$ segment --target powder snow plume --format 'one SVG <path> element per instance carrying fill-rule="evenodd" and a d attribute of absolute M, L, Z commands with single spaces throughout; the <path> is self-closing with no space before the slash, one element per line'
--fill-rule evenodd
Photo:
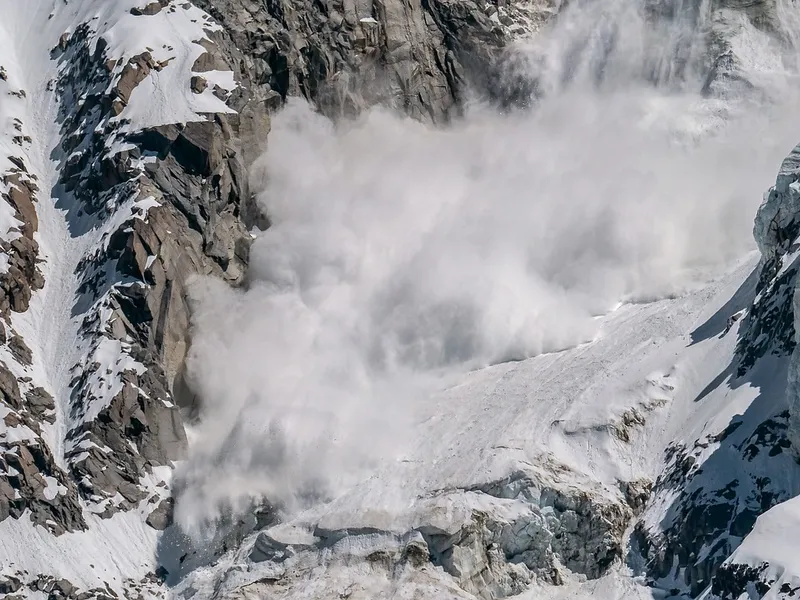
<path fill-rule="evenodd" d="M 525 73 L 541 92 L 533 108 L 503 113 L 477 102 L 449 127 L 436 129 L 375 108 L 354 121 L 332 123 L 301 101 L 290 101 L 274 119 L 267 152 L 253 170 L 254 184 L 273 224 L 254 241 L 247 290 L 232 290 L 217 281 L 197 281 L 189 378 L 203 403 L 192 455 L 179 473 L 177 518 L 187 531 L 196 531 L 263 496 L 290 513 L 330 498 L 371 473 L 381 461 L 399 458 L 417 407 L 446 374 L 565 349 L 602 336 L 596 317 L 622 302 L 642 302 L 677 294 L 717 273 L 752 247 L 752 216 L 780 161 L 800 131 L 781 82 L 797 71 L 791 55 L 745 97 L 734 85 L 711 96 L 705 88 L 700 8 L 653 27 L 640 4 L 627 2 L 578 2 L 566 9 L 552 29 L 518 48 L 509 70 Z M 774 53 L 767 39 L 753 35 L 742 42 L 741 55 L 754 61 Z"/>

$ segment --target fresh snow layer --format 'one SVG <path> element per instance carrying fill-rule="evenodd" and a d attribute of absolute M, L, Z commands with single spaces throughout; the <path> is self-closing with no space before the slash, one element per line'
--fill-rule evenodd
<path fill-rule="evenodd" d="M 146 512 L 136 510 L 125 513 L 118 513 L 108 520 L 91 515 L 87 517 L 90 527 L 87 531 L 70 533 L 55 537 L 44 528 L 32 525 L 28 520 L 7 518 L 0 525 L 0 575 L 24 571 L 33 576 L 40 573 L 66 578 L 75 585 L 85 589 L 101 587 L 107 582 L 112 589 L 121 590 L 126 580 L 138 580 L 155 569 L 155 552 L 158 532 L 143 523 Z"/>
<path fill-rule="evenodd" d="M 758 257 L 753 253 L 730 272 L 683 296 L 644 304 L 625 304 L 599 319 L 602 333 L 596 340 L 573 349 L 477 370 L 458 379 L 432 384 L 431 395 L 416 416 L 403 454 L 326 504 L 312 507 L 268 531 L 273 538 L 285 543 L 301 543 L 316 526 L 331 529 L 370 528 L 401 533 L 426 524 L 446 529 L 468 518 L 473 510 L 480 510 L 506 522 L 525 507 L 523 503 L 462 491 L 522 471 L 539 483 L 563 490 L 580 490 L 600 499 L 621 502 L 618 483 L 642 478 L 654 481 L 663 468 L 664 448 L 671 442 L 690 444 L 704 435 L 720 433 L 736 415 L 744 414 L 760 390 L 747 384 L 732 388 L 725 381 L 709 386 L 731 362 L 737 337 L 738 322 L 725 332 L 726 320 L 739 310 L 728 303 L 740 288 L 749 289 Z M 624 565 L 619 565 L 601 580 L 569 579 L 563 588 L 535 585 L 520 598 L 633 600 L 656 595 Z M 214 566 L 196 568 L 178 590 L 195 589 L 205 599 L 221 589 L 229 591 L 268 576 L 275 568 L 269 563 L 251 564 L 246 559 L 253 538 Z M 289 587 L 286 597 L 322 598 L 314 586 L 325 585 L 344 590 L 351 584 L 377 594 L 387 582 L 336 564 L 332 553 L 332 564 L 321 568 L 308 588 Z M 644 424 L 631 426 L 629 443 L 610 434 L 608 426 L 633 407 L 644 416 Z M 376 550 L 368 545 L 359 551 L 354 542 L 341 551 L 350 558 Z M 669 507 L 666 503 L 647 516 L 655 522 L 667 518 Z M 447 576 L 440 572 L 434 589 L 446 590 Z M 417 583 L 407 582 L 409 595 Z"/>
<path fill-rule="evenodd" d="M 744 539 L 742 543 L 726 562 L 726 565 L 746 565 L 756 568 L 766 567 L 761 574 L 762 580 L 775 581 L 770 592 L 763 596 L 764 600 L 773 600 L 779 597 L 777 591 L 787 582 L 792 590 L 800 587 L 800 553 L 797 548 L 800 538 L 800 497 L 796 497 L 773 507 L 759 516 L 753 529 Z"/>
<path fill-rule="evenodd" d="M 227 105 L 213 94 L 213 84 L 230 91 L 236 87 L 232 72 L 216 71 L 203 75 L 211 85 L 201 94 L 193 93 L 189 84 L 192 65 L 206 51 L 198 42 L 209 39 L 205 33 L 221 29 L 206 13 L 188 3 L 173 3 L 155 15 L 146 17 L 146 29 L 143 25 L 143 17 L 130 15 L 130 7 L 141 5 L 140 1 L 114 2 L 114 15 L 107 18 L 99 32 L 110 45 L 108 52 L 111 58 L 135 56 L 147 48 L 156 62 L 166 64 L 162 70 L 153 72 L 133 90 L 128 104 L 117 118 L 131 121 L 126 130 L 135 131 L 159 125 L 204 120 L 204 115 L 212 113 L 234 113 Z M 115 69 L 121 70 L 126 61 L 122 61 Z"/>

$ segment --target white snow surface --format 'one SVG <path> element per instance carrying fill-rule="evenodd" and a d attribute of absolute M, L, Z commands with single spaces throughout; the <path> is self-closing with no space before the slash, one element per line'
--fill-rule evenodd
<path fill-rule="evenodd" d="M 45 287 L 33 295 L 28 312 L 13 315 L 11 323 L 33 352 L 32 366 L 18 365 L 5 346 L 0 349 L 0 358 L 17 377 L 28 377 L 56 398 L 56 425 L 43 424 L 42 438 L 25 426 L 7 427 L 0 417 L 0 443 L 31 442 L 48 444 L 59 466 L 66 467 L 66 432 L 97 415 L 121 387 L 121 373 L 128 368 L 139 372 L 144 368 L 128 355 L 124 343 L 103 339 L 98 342 L 84 338 L 79 332 L 84 310 L 94 310 L 100 318 L 98 327 L 105 327 L 109 313 L 101 304 L 80 306 L 78 261 L 105 245 L 109 234 L 132 218 L 147 219 L 147 211 L 160 205 L 155 198 L 133 196 L 123 201 L 111 218 L 100 224 L 69 223 L 69 203 L 76 201 L 56 186 L 60 164 L 56 158 L 61 138 L 57 99 L 52 87 L 63 68 L 51 50 L 83 24 L 88 25 L 91 49 L 101 37 L 107 42 L 106 55 L 118 61 L 113 74 L 118 76 L 128 59 L 148 50 L 164 67 L 152 73 L 135 90 L 132 99 L 119 118 L 126 120 L 118 134 L 162 124 L 204 120 L 206 114 L 232 111 L 210 91 L 197 95 L 190 90 L 191 67 L 204 50 L 198 42 L 207 38 L 206 32 L 219 28 L 208 15 L 187 2 L 173 2 L 154 16 L 134 16 L 129 10 L 149 4 L 144 0 L 0 0 L 0 63 L 5 77 L 0 78 L 0 176 L 15 166 L 8 157 L 20 157 L 39 187 L 36 206 L 39 228 L 35 238 L 39 244 Z M 90 530 L 55 537 L 23 516 L 19 521 L 8 517 L 0 525 L 0 574 L 24 573 L 23 581 L 39 573 L 64 577 L 83 589 L 107 585 L 122 595 L 128 580 L 137 581 L 154 569 L 158 532 L 143 523 L 152 506 L 145 501 L 139 508 L 104 520 L 85 511 Z M 72 376 L 97 362 L 86 410 L 77 416 L 68 409 Z M 10 240 L 19 233 L 10 230 L 20 225 L 7 202 L 0 202 L 0 238 Z M 216 72 L 209 76 L 221 87 L 230 91 L 235 85 L 232 73 Z M 44 477 L 44 498 L 53 498 L 64 491 L 51 477 Z M 140 484 L 156 493 L 158 483 L 170 478 L 161 471 L 158 476 L 147 476 Z M 21 145 L 13 141 L 14 136 L 28 136 Z M 123 148 L 118 142 L 107 147 L 110 152 Z M 75 445 L 81 449 L 90 442 L 78 440 Z M 8 259 L 3 254 L 0 263 L 4 269 Z M 1 418 L 9 411 L 0 407 Z"/>
<path fill-rule="evenodd" d="M 741 467 L 709 439 L 740 418 L 752 427 L 786 407 L 786 361 L 762 361 L 758 378 L 734 381 L 730 371 L 758 256 L 746 252 L 758 199 L 797 136 L 793 108 L 770 123 L 770 108 L 641 85 L 638 59 L 655 61 L 669 74 L 663 57 L 674 49 L 640 38 L 650 33 L 634 2 L 575 3 L 551 36 L 533 40 L 532 60 L 548 93 L 534 113 L 501 117 L 476 110 L 444 132 L 435 132 L 376 111 L 338 128 L 291 103 L 272 123 L 262 198 L 274 225 L 255 241 L 251 255 L 252 286 L 242 294 L 210 284 L 200 295 L 190 367 L 206 404 L 187 465 L 176 474 L 187 485 L 176 506 L 179 523 L 200 536 L 226 508 L 240 509 L 258 494 L 285 503 L 287 521 L 268 532 L 281 543 L 308 536 L 316 530 L 374 530 L 399 535 L 426 524 L 451 532 L 476 509 L 505 524 L 526 509 L 525 501 L 489 497 L 471 490 L 519 472 L 539 485 L 622 505 L 620 482 L 656 479 L 665 469 L 665 449 L 672 444 L 703 447 L 696 460 L 721 481 Z M 391 535 L 379 533 L 347 538 L 315 558 L 305 555 L 281 565 L 248 561 L 252 538 L 210 566 L 191 560 L 178 590 L 208 598 L 252 584 L 248 594 L 292 598 L 327 598 L 326 594 L 400 597 L 431 596 L 430 585 L 446 597 L 464 597 L 439 569 L 390 583 L 360 558 L 390 543 Z M 524 595 L 533 598 L 648 598 L 663 592 L 645 587 L 632 568 L 619 564 L 599 582 L 571 578 L 562 589 L 537 585 Z M 783 92 L 786 82 L 769 42 L 749 24 L 741 23 L 735 49 L 745 65 Z M 678 491 L 659 495 L 641 519 L 656 532 L 674 521 Z M 778 150 L 766 172 L 756 165 L 750 144 L 756 138 Z M 307 566 L 309 580 L 266 590 L 254 581 L 284 577 Z M 634 410 L 640 421 L 627 426 L 628 441 L 613 433 Z M 608 88 L 597 85 L 594 60 L 607 66 Z M 796 96 L 796 81 L 790 77 L 786 99 Z M 317 484 L 328 501 L 314 499 Z M 681 40 L 685 31 L 666 32 Z"/>
<path fill-rule="evenodd" d="M 745 538 L 742 543 L 725 563 L 731 565 L 746 565 L 756 568 L 766 567 L 761 574 L 761 579 L 772 582 L 770 591 L 763 596 L 763 600 L 774 600 L 780 597 L 777 592 L 787 583 L 791 589 L 796 589 L 800 584 L 800 553 L 796 550 L 800 533 L 800 498 L 796 497 L 775 506 L 758 517 L 754 528 Z"/>
<path fill-rule="evenodd" d="M 174 2 L 156 14 L 146 17 L 146 29 L 143 25 L 142 17 L 130 15 L 130 7 L 142 5 L 141 1 L 127 0 L 121 2 L 114 0 L 113 14 L 97 19 L 104 24 L 97 32 L 109 43 L 109 57 L 130 57 L 148 49 L 156 62 L 167 64 L 162 70 L 153 72 L 135 88 L 126 107 L 117 118 L 131 121 L 126 130 L 132 131 L 165 124 L 205 120 L 204 114 L 235 112 L 213 94 L 213 83 L 230 91 L 236 86 L 231 72 L 211 72 L 209 81 L 212 85 L 201 94 L 192 93 L 189 84 L 191 69 L 196 59 L 206 51 L 198 42 L 207 38 L 207 33 L 221 28 L 206 13 L 190 4 Z M 121 71 L 126 61 L 121 61 L 114 70 Z"/>
<path fill-rule="evenodd" d="M 773 566 L 785 569 L 794 574 L 800 574 L 800 557 L 796 551 L 797 537 L 800 527 L 800 502 L 796 497 L 774 507 L 758 517 L 755 527 L 742 544 L 732 555 L 730 559 L 731 563 L 751 564 L 757 566 L 762 562 L 768 562 Z"/>
<path fill-rule="evenodd" d="M 3 574 L 13 574 L 20 571 L 26 571 L 30 574 L 43 573 L 65 578 L 81 588 L 103 587 L 106 581 L 112 589 L 121 590 L 126 579 L 138 580 L 155 568 L 153 548 L 156 544 L 157 532 L 143 523 L 146 513 L 137 510 L 118 514 L 109 520 L 90 515 L 87 519 L 91 525 L 87 531 L 70 533 L 55 537 L 42 527 L 33 526 L 26 520 L 7 519 L 0 523 L 0 553 Z"/>
<path fill-rule="evenodd" d="M 733 389 L 723 381 L 697 402 L 698 396 L 731 362 L 740 320 L 725 334 L 721 333 L 728 314 L 718 314 L 757 265 L 757 256 L 751 253 L 711 280 L 671 297 L 639 303 L 624 303 L 597 317 L 595 338 L 572 348 L 429 380 L 419 410 L 410 415 L 412 435 L 402 443 L 402 453 L 365 476 L 344 483 L 332 502 L 300 510 L 271 533 L 285 540 L 306 536 L 316 524 L 331 528 L 370 527 L 401 532 L 438 519 L 448 527 L 477 507 L 505 518 L 525 509 L 514 501 L 480 498 L 470 493 L 452 494 L 439 504 L 431 497 L 503 478 L 513 471 L 522 471 L 544 485 L 581 490 L 608 501 L 621 502 L 618 482 L 643 478 L 654 479 L 663 467 L 663 449 L 673 441 L 691 443 L 704 435 L 721 432 L 734 416 L 745 413 L 761 390 L 746 384 Z M 95 385 L 97 400 L 81 418 L 93 418 L 117 390 L 118 374 L 127 368 L 137 369 L 118 341 L 88 347 L 78 334 L 78 319 L 72 314 L 77 284 L 75 267 L 82 256 L 103 243 L 103 236 L 133 216 L 146 219 L 146 210 L 159 205 L 153 197 L 130 198 L 111 221 L 76 238 L 71 235 L 63 212 L 48 195 L 56 181 L 55 165 L 48 156 L 59 140 L 55 103 L 45 86 L 58 72 L 48 53 L 62 35 L 87 22 L 110 43 L 111 55 L 126 59 L 149 48 L 156 60 L 169 62 L 138 85 L 120 118 L 130 120 L 127 130 L 201 118 L 204 113 L 230 111 L 210 90 L 198 95 L 189 90 L 190 67 L 203 49 L 194 42 L 215 26 L 204 13 L 186 3 L 174 3 L 153 17 L 133 17 L 128 10 L 144 3 L 125 0 L 39 1 L 0 0 L 0 62 L 9 72 L 9 82 L 0 84 L 0 173 L 10 165 L 7 155 L 21 152 L 39 179 L 39 234 L 46 284 L 27 313 L 14 316 L 14 325 L 34 351 L 32 368 L 11 367 L 41 383 L 58 399 L 68 398 L 73 366 L 97 360 L 113 377 Z M 107 584 L 122 594 L 126 580 L 140 578 L 155 568 L 162 535 L 143 523 L 149 506 L 103 519 L 89 514 L 90 530 L 55 537 L 25 519 L 0 522 L 0 573 L 48 573 L 87 588 Z M 766 560 L 788 573 L 800 573 L 789 546 L 774 543 L 775 536 L 797 528 L 799 511 L 794 499 L 765 513 L 731 560 L 753 564 Z M 617 565 L 610 575 L 589 583 L 577 577 L 556 588 L 535 584 L 522 598 L 631 600 L 654 597 L 624 565 Z M 253 537 L 239 551 L 226 554 L 217 564 L 198 566 L 178 591 L 194 587 L 197 600 L 258 580 L 270 566 L 248 564 L 245 557 Z M 304 593 L 311 599 L 352 585 L 358 570 L 321 566 L 319 582 L 310 582 Z M 416 584 L 425 597 L 470 598 L 439 569 L 429 569 Z M 57 423 L 45 436 L 58 460 L 63 463 L 65 430 L 75 425 L 59 402 Z M 612 436 L 608 426 L 633 407 L 644 416 L 645 424 L 632 428 L 629 443 Z M 21 149 L 8 141 L 18 117 L 33 141 Z M 204 74 L 211 84 L 230 90 L 236 84 L 229 73 Z M 30 439 L 35 434 L 25 428 L 3 428 L 0 439 Z M 365 576 L 354 583 L 377 594 L 386 583 Z M 0 236 L 17 225 L 0 206 Z M 692 334 L 710 322 L 713 334 L 697 341 Z M 652 523 L 666 517 L 666 507 L 647 514 Z M 27 90 L 27 100 L 4 93 L 10 88 Z M 159 472 L 148 485 L 168 479 L 170 472 Z M 372 548 L 346 548 L 348 555 L 362 554 Z M 47 481 L 48 495 L 60 491 Z M 291 589 L 285 597 L 303 597 Z"/>
<path fill-rule="evenodd" d="M 734 390 L 724 383 L 698 402 L 698 395 L 731 362 L 738 326 L 696 342 L 691 335 L 704 323 L 731 315 L 716 315 L 757 265 L 757 255 L 751 254 L 729 272 L 696 290 L 676 298 L 641 304 L 626 304 L 599 318 L 601 334 L 592 342 L 568 350 L 480 369 L 453 381 L 440 382 L 414 423 L 413 435 L 405 453 L 329 503 L 297 514 L 292 520 L 269 531 L 275 539 L 294 544 L 317 525 L 328 529 L 373 528 L 401 533 L 423 524 L 436 524 L 447 530 L 478 508 L 506 522 L 514 512 L 526 510 L 521 502 L 453 492 L 503 478 L 517 470 L 530 475 L 533 480 L 562 490 L 579 489 L 595 497 L 621 502 L 617 483 L 643 478 L 654 480 L 663 467 L 663 450 L 671 441 L 691 443 L 705 434 L 721 432 L 734 416 L 745 412 L 760 390 L 744 385 Z M 653 593 L 620 564 L 608 576 L 596 581 L 569 580 L 565 587 L 533 586 L 522 598 L 596 598 L 621 599 L 651 598 Z M 193 587 L 206 599 L 218 590 L 218 576 L 226 582 L 222 589 L 230 591 L 264 577 L 272 567 L 247 562 L 247 541 L 240 552 L 214 566 L 197 568 L 180 588 Z M 353 585 L 369 593 L 385 592 L 386 581 L 333 565 L 316 578 L 335 589 Z M 645 416 L 646 424 L 632 429 L 628 444 L 610 434 L 607 426 L 629 408 L 635 408 Z M 286 590 L 288 597 L 325 598 L 311 586 Z M 376 550 L 368 546 L 359 551 L 351 546 L 340 551 L 350 557 Z M 438 573 L 441 594 L 448 576 Z M 656 510 L 650 517 L 658 521 L 666 515 Z"/>

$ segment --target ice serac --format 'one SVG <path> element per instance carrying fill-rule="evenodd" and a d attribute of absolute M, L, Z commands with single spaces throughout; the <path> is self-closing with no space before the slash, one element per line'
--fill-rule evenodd
<path fill-rule="evenodd" d="M 756 359 L 769 353 L 785 355 L 792 354 L 796 344 L 795 334 L 796 330 L 793 302 L 797 269 L 795 247 L 800 228 L 800 189 L 797 184 L 800 177 L 800 147 L 796 147 L 782 163 L 775 183 L 765 195 L 756 217 L 754 229 L 754 236 L 762 256 L 756 297 L 753 308 L 747 320 L 747 334 L 739 346 L 743 356 L 741 371 L 752 365 Z"/>

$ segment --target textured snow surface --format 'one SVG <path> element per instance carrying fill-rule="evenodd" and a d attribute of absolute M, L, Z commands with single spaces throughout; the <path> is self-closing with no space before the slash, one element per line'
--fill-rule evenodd
<path fill-rule="evenodd" d="M 465 372 L 433 373 L 414 393 L 419 395 L 412 412 L 401 415 L 406 436 L 396 447 L 401 451 L 364 476 L 338 481 L 333 501 L 297 509 L 287 522 L 269 531 L 276 539 L 290 543 L 310 543 L 317 527 L 329 529 L 368 528 L 401 534 L 422 525 L 455 526 L 477 509 L 509 523 L 530 509 L 522 501 L 476 493 L 474 489 L 521 472 L 539 484 L 609 502 L 623 503 L 619 483 L 658 477 L 664 465 L 664 449 L 671 443 L 691 444 L 705 436 L 717 434 L 740 415 L 761 419 L 774 406 L 750 408 L 767 392 L 780 405 L 784 383 L 732 385 L 723 375 L 733 359 L 741 319 L 726 330 L 726 321 L 746 308 L 731 301 L 757 266 L 757 255 L 749 254 L 713 278 L 670 297 L 623 303 L 594 319 L 586 342 L 561 351 Z M 44 434 L 58 461 L 64 463 L 66 430 L 96 416 L 121 387 L 120 373 L 143 368 L 127 355 L 124 343 L 115 341 L 88 342 L 79 336 L 79 318 L 73 314 L 78 283 L 76 267 L 81 257 L 107 242 L 104 237 L 131 217 L 142 218 L 159 203 L 152 197 L 129 197 L 109 221 L 75 237 L 56 198 L 48 197 L 56 182 L 56 166 L 49 157 L 60 140 L 55 107 L 46 86 L 59 69 L 48 53 L 62 36 L 89 22 L 95 41 L 101 36 L 109 43 L 109 55 L 123 59 L 115 69 L 146 49 L 164 66 L 139 84 L 119 118 L 128 121 L 124 130 L 202 119 L 205 113 L 230 111 L 212 92 L 214 85 L 229 91 L 236 85 L 230 72 L 204 72 L 210 86 L 202 95 L 190 91 L 191 66 L 203 50 L 196 42 L 217 26 L 191 4 L 175 3 L 152 17 L 133 17 L 129 9 L 143 2 L 100 0 L 43 1 L 0 0 L 0 62 L 8 70 L 8 81 L 0 81 L 0 173 L 11 165 L 8 156 L 22 153 L 41 183 L 38 210 L 45 285 L 26 314 L 14 315 L 14 325 L 34 351 L 34 364 L 26 369 L 10 363 L 16 374 L 42 382 L 56 399 L 58 419 Z M 139 579 L 163 563 L 172 573 L 177 593 L 202 600 L 273 575 L 275 565 L 248 561 L 255 535 L 217 560 L 204 556 L 181 565 L 186 543 L 173 530 L 162 534 L 143 524 L 151 505 L 104 519 L 89 514 L 90 531 L 53 536 L 25 519 L 0 522 L 0 574 L 47 573 L 87 588 L 107 585 L 121 593 L 128 579 Z M 315 568 L 313 580 L 274 592 L 276 598 L 328 598 L 357 590 L 370 599 L 391 590 L 396 598 L 471 598 L 440 568 L 428 567 L 397 584 L 359 566 L 344 565 L 336 559 L 362 558 L 388 542 L 388 536 L 375 534 L 336 545 Z M 792 499 L 766 512 L 730 560 L 751 565 L 769 561 L 778 576 L 800 573 L 792 541 L 799 532 L 800 510 Z M 550 600 L 583 599 L 634 600 L 656 597 L 633 566 L 617 565 L 599 581 L 572 576 L 559 588 L 536 583 L 519 597 Z M 79 416 L 69 415 L 61 399 L 68 398 L 71 377 L 96 362 L 100 365 L 92 382 L 93 400 Z M 768 45 L 752 28 L 742 28 L 736 47 L 758 70 L 775 71 L 780 65 L 759 61 Z M 686 119 L 687 138 L 715 129 L 723 118 L 706 103 L 707 121 Z M 664 498 L 645 513 L 645 524 L 656 527 L 671 520 L 670 498 Z M 29 428 L 0 426 L 0 440 L 31 440 L 35 435 Z M 5 203 L 0 203 L 0 237 L 18 225 Z M 33 140 L 21 148 L 10 141 L 17 117 Z M 633 409 L 641 418 L 625 428 L 626 440 L 617 431 Z M 710 460 L 719 446 L 711 443 L 698 457 L 699 462 Z M 166 470 L 144 483 L 152 488 L 171 474 Z M 46 497 L 62 493 L 58 485 L 47 479 Z M 214 481 L 215 492 L 225 494 L 228 482 Z M 93 442 L 77 439 L 74 448 L 85 451 Z M 668 113 L 673 99 L 664 98 L 660 107 Z M 24 88 L 26 99 L 6 94 Z M 254 482 L 243 477 L 235 483 L 246 487 Z M 301 377 L 308 364 L 295 363 Z M 125 147 L 114 141 L 110 153 Z"/>
<path fill-rule="evenodd" d="M 207 78 L 211 84 L 201 95 L 190 91 L 188 74 L 196 59 L 206 51 L 198 42 L 207 39 L 206 31 L 218 30 L 220 26 L 214 22 L 209 15 L 188 3 L 174 3 L 156 14 L 147 17 L 147 28 L 142 27 L 142 17 L 130 15 L 130 7 L 140 6 L 143 2 L 127 0 L 120 2 L 111 3 L 115 14 L 97 19 L 103 24 L 97 31 L 110 45 L 109 52 L 111 57 L 130 57 L 140 53 L 147 47 L 156 62 L 167 63 L 163 69 L 152 73 L 134 89 L 127 106 L 117 118 L 129 120 L 130 124 L 126 129 L 130 131 L 166 124 L 204 120 L 202 114 L 234 112 L 212 93 L 215 82 L 228 91 L 236 86 L 231 72 L 212 72 Z M 123 68 L 121 63 L 116 70 Z"/>
<path fill-rule="evenodd" d="M 82 25 L 88 25 L 90 46 L 93 50 L 101 38 L 107 43 L 106 54 L 118 61 L 113 73 L 117 77 L 130 58 L 147 51 L 164 67 L 153 71 L 137 88 L 119 119 L 126 120 L 119 134 L 162 124 L 204 120 L 206 113 L 231 112 L 210 90 L 198 95 L 190 90 L 191 66 L 204 49 L 198 42 L 207 38 L 206 32 L 218 28 L 207 14 L 188 3 L 176 2 L 153 16 L 134 16 L 130 10 L 148 4 L 145 0 L 0 0 L 0 118 L 0 175 L 15 165 L 8 157 L 22 157 L 29 172 L 38 178 L 37 233 L 45 287 L 34 294 L 28 311 L 12 315 L 12 325 L 32 350 L 33 364 L 25 368 L 14 360 L 5 345 L 0 350 L 0 358 L 17 377 L 28 377 L 51 393 L 56 401 L 56 424 L 43 423 L 43 437 L 61 468 L 66 466 L 65 454 L 73 449 L 64 442 L 68 431 L 96 416 L 122 387 L 121 373 L 128 369 L 141 372 L 144 368 L 130 357 L 123 341 L 85 339 L 79 331 L 84 311 L 95 310 L 103 327 L 110 313 L 99 306 L 83 306 L 79 297 L 79 261 L 107 244 L 108 235 L 132 217 L 146 219 L 148 210 L 159 204 L 151 197 L 130 196 L 103 225 L 71 221 L 71 203 L 77 201 L 57 185 L 61 136 L 58 103 L 52 87 L 64 68 L 50 52 Z M 158 532 L 143 523 L 153 506 L 145 502 L 137 509 L 104 520 L 85 511 L 90 530 L 55 537 L 23 515 L 21 519 L 6 518 L 0 525 L 0 574 L 34 578 L 38 573 L 64 577 L 82 589 L 108 586 L 122 594 L 127 580 L 138 580 L 154 570 Z M 93 371 L 89 402 L 79 415 L 68 409 L 72 377 L 91 367 Z M 0 408 L 0 442 L 33 441 L 39 437 L 25 426 L 7 427 L 2 420 L 6 409 Z M 12 230 L 20 225 L 7 202 L 0 201 L 0 237 L 9 241 L 20 234 Z M 234 89 L 233 73 L 216 72 L 209 75 L 222 89 Z M 159 475 L 143 479 L 142 486 L 160 494 L 156 484 L 170 477 L 159 469 Z M 52 478 L 45 477 L 44 498 L 53 498 L 63 490 Z M 93 443 L 79 438 L 73 444 L 82 451 Z M 110 153 L 123 149 L 120 143 L 109 140 Z M 0 268 L 5 268 L 7 257 L 0 252 Z M 21 145 L 13 141 L 14 136 L 27 136 Z M 113 285 L 127 285 L 131 282 L 117 281 Z"/>
<path fill-rule="evenodd" d="M 738 325 L 723 333 L 728 316 L 725 306 L 757 265 L 757 255 L 751 255 L 728 274 L 682 297 L 643 304 L 625 304 L 599 319 L 601 332 L 596 341 L 565 351 L 485 368 L 435 386 L 421 413 L 415 416 L 414 433 L 405 453 L 330 503 L 301 513 L 268 533 L 284 543 L 301 543 L 317 526 L 327 529 L 375 529 L 402 533 L 424 524 L 440 524 L 446 529 L 478 509 L 504 522 L 526 510 L 523 502 L 461 492 L 521 471 L 534 480 L 563 490 L 582 490 L 594 497 L 621 501 L 618 483 L 643 478 L 654 480 L 663 467 L 663 449 L 671 442 L 691 444 L 701 436 L 721 432 L 736 415 L 745 414 L 760 390 L 746 384 L 733 389 L 725 383 L 709 386 L 730 363 L 737 338 Z M 368 593 L 386 593 L 388 583 L 370 573 L 335 565 L 335 556 L 363 556 L 377 549 L 369 540 L 355 539 L 351 545 L 332 550 L 331 564 L 313 576 L 317 583 L 285 589 L 286 597 L 325 598 L 323 589 L 343 591 L 352 587 Z M 588 582 L 568 581 L 565 587 L 535 586 L 521 598 L 651 598 L 655 592 L 621 564 L 603 579 Z M 178 589 L 197 589 L 203 599 L 218 590 L 218 576 L 229 591 L 274 573 L 274 565 L 249 563 L 246 559 L 253 537 L 237 552 L 214 567 L 197 568 Z M 644 423 L 630 428 L 630 440 L 626 442 L 609 433 L 609 424 L 618 423 L 623 412 L 634 408 L 644 416 Z M 448 576 L 439 570 L 427 575 L 440 582 L 410 580 L 393 590 L 401 596 L 431 584 L 443 594 Z M 669 502 L 646 513 L 648 521 L 668 520 Z M 712 390 L 699 400 L 704 389 Z M 712 335 L 698 337 L 705 330 Z"/>
<path fill-rule="evenodd" d="M 9 574 L 22 570 L 32 574 L 43 573 L 65 578 L 78 586 L 87 588 L 102 587 L 106 581 L 113 589 L 121 590 L 126 579 L 137 580 L 155 569 L 153 548 L 156 544 L 157 532 L 144 524 L 144 515 L 139 510 L 126 513 L 118 513 L 108 520 L 90 516 L 90 529 L 84 532 L 67 533 L 57 538 L 44 529 L 23 520 L 7 519 L 0 523 L 0 555 L 2 559 L 2 572 Z"/>
<path fill-rule="evenodd" d="M 745 564 L 757 567 L 764 563 L 769 563 L 772 576 L 780 579 L 786 576 L 785 581 L 791 582 L 794 589 L 800 581 L 800 553 L 797 548 L 800 541 L 800 498 L 793 498 L 770 509 L 759 517 L 752 532 L 746 536 L 742 543 L 729 559 L 728 563 Z"/>

